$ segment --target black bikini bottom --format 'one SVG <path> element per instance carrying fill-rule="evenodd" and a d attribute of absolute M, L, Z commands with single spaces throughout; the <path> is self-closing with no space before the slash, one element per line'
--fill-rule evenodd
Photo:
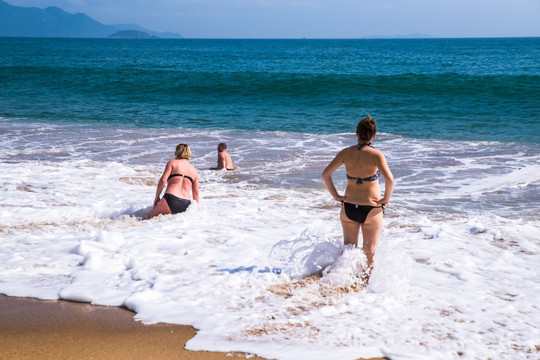
<path fill-rule="evenodd" d="M 346 215 L 350 220 L 355 221 L 360 223 L 364 223 L 369 213 L 373 209 L 378 208 L 382 208 L 384 213 L 384 205 L 380 206 L 359 205 L 343 202 L 344 210 Z"/>
<path fill-rule="evenodd" d="M 166 193 L 163 197 L 166 201 L 170 209 L 172 214 L 175 214 L 185 212 L 191 203 L 191 201 L 189 200 L 180 198 L 168 193 Z"/>

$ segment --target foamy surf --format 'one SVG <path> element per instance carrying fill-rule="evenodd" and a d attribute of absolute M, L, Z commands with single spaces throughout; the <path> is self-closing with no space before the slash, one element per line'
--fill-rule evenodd
<path fill-rule="evenodd" d="M 363 252 L 342 246 L 338 205 L 328 196 L 320 179 L 320 172 L 340 148 L 355 141 L 353 134 L 327 135 L 218 131 L 100 128 L 87 126 L 20 123 L 4 120 L 0 172 L 0 292 L 8 295 L 71 300 L 111 306 L 128 306 L 145 323 L 167 322 L 193 325 L 201 331 L 186 346 L 194 350 L 242 351 L 279 359 L 353 359 L 361 357 L 472 359 L 535 359 L 538 349 L 540 314 L 538 307 L 540 259 L 538 196 L 539 192 L 538 149 L 537 145 L 462 142 L 456 152 L 456 142 L 410 139 L 381 134 L 374 145 L 384 151 L 397 180 L 395 196 L 385 216 L 385 226 L 370 283 L 366 286 L 357 275 L 366 267 Z M 187 141 L 193 149 L 193 163 L 201 172 L 201 202 L 182 214 L 143 220 L 151 205 L 158 177 L 179 141 Z M 238 170 L 233 172 L 207 170 L 215 164 L 215 145 L 225 138 Z M 345 173 L 336 173 L 336 184 L 343 190 Z M 218 271 L 249 268 L 253 271 Z"/>

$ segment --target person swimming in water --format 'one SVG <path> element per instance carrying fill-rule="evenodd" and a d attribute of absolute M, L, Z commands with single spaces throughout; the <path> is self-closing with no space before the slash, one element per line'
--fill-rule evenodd
<path fill-rule="evenodd" d="M 218 153 L 217 162 L 217 167 L 213 168 L 215 170 L 222 170 L 220 169 L 233 170 L 237 168 L 233 165 L 231 157 L 227 151 L 227 147 L 226 143 L 220 143 L 217 148 Z"/>
<path fill-rule="evenodd" d="M 186 211 L 190 204 L 192 198 L 199 203 L 199 180 L 198 173 L 194 166 L 188 161 L 191 159 L 191 152 L 190 147 L 186 144 L 181 143 L 176 148 L 175 155 L 175 159 L 168 162 L 162 175 L 158 183 L 152 210 L 148 216 L 148 219 L 161 214 L 176 214 Z M 166 185 L 166 190 L 164 196 L 160 198 L 162 192 Z"/>
<path fill-rule="evenodd" d="M 351 244 L 357 247 L 360 231 L 362 232 L 363 240 L 362 248 L 366 256 L 368 268 L 363 278 L 368 281 L 373 265 L 373 259 L 382 230 L 384 207 L 388 205 L 394 188 L 394 178 L 388 166 L 384 155 L 380 151 L 373 148 L 371 144 L 376 135 L 376 121 L 369 116 L 358 123 L 356 132 L 358 144 L 346 148 L 340 151 L 324 170 L 322 174 L 322 178 L 327 189 L 335 200 L 342 203 L 342 207 L 340 217 L 345 245 Z M 348 180 L 344 196 L 340 195 L 337 191 L 332 180 L 332 174 L 344 163 Z M 381 197 L 381 191 L 378 180 L 381 175 L 385 181 L 385 188 L 384 197 Z"/>

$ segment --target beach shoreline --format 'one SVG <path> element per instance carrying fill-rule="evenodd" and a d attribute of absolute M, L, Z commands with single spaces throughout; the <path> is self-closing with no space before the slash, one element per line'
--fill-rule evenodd
<path fill-rule="evenodd" d="M 133 319 L 134 312 L 118 307 L 97 306 L 60 300 L 50 301 L 27 298 L 10 297 L 0 294 L 0 345 L 3 359 L 40 359 L 44 358 L 57 359 L 164 359 L 207 360 L 244 359 L 265 360 L 262 358 L 248 354 L 230 352 L 226 353 L 199 351 L 189 351 L 184 348 L 187 341 L 196 335 L 197 330 L 188 325 L 158 324 L 146 325 Z"/>
<path fill-rule="evenodd" d="M 237 359 L 264 360 L 266 359 L 250 354 L 231 352 L 190 351 L 185 349 L 185 343 L 196 334 L 197 330 L 190 325 L 158 324 L 146 325 L 133 319 L 134 313 L 130 310 L 118 307 L 99 306 L 62 300 L 42 300 L 31 298 L 11 297 L 0 294 L 0 346 L 3 358 L 15 360 L 52 358 L 57 359 L 128 359 L 132 360 L 153 359 L 212 360 L 226 360 Z M 370 360 L 385 360 L 381 358 L 374 358 Z"/>

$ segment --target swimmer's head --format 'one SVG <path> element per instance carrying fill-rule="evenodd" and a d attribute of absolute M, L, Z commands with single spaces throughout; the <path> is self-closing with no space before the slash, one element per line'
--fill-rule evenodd
<path fill-rule="evenodd" d="M 368 116 L 360 121 L 357 126 L 356 133 L 358 140 L 358 144 L 365 144 L 371 142 L 376 134 L 376 120 L 372 118 L 368 114 Z"/>
<path fill-rule="evenodd" d="M 218 151 L 220 152 L 227 149 L 227 147 L 226 143 L 220 143 L 217 148 Z"/>
<path fill-rule="evenodd" d="M 189 145 L 182 143 L 181 143 L 177 145 L 175 153 L 175 158 L 178 159 L 183 159 L 190 160 L 191 158 L 191 151 Z"/>

